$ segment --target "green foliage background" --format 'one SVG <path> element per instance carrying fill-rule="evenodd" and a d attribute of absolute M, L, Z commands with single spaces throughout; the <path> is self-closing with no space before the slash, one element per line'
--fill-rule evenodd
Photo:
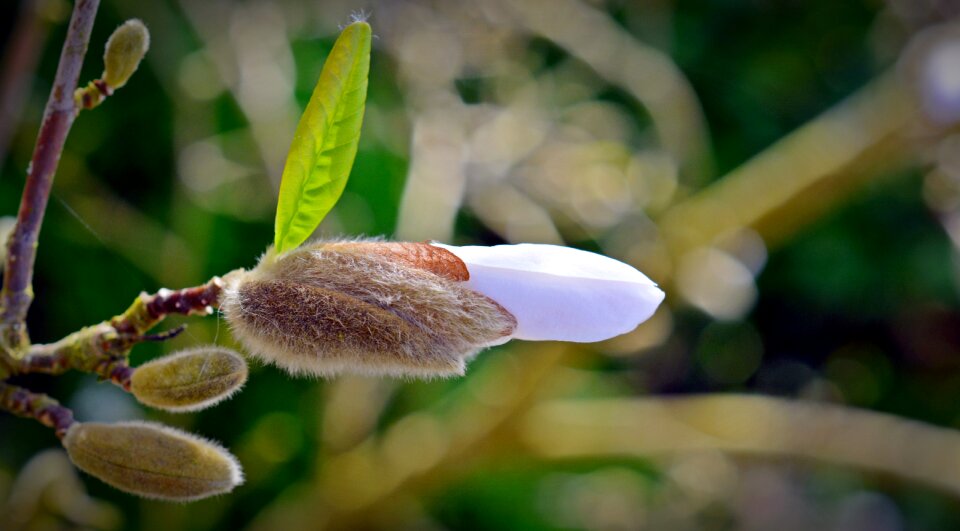
<path fill-rule="evenodd" d="M 891 167 L 771 251 L 757 280 L 759 299 L 744 319 L 724 323 L 686 305 L 668 283 L 673 332 L 653 349 L 614 357 L 592 348 L 567 366 L 598 377 L 578 392 L 587 397 L 710 392 L 744 392 L 830 400 L 960 429 L 960 314 L 956 250 L 923 193 L 929 164 Z M 99 51 L 112 30 L 127 17 L 140 16 L 151 30 L 153 45 L 147 60 L 126 87 L 78 120 L 68 140 L 41 237 L 29 325 L 35 341 L 51 341 L 122 311 L 139 292 L 194 285 L 238 267 L 251 267 L 272 239 L 273 212 L 254 197 L 268 196 L 281 167 L 259 170 L 222 190 L 235 205 L 227 209 L 193 196 L 176 177 L 185 125 L 174 120 L 195 120 L 221 139 L 225 157 L 262 169 L 248 134 L 253 122 L 230 89 L 196 102 L 178 88 L 187 61 L 206 45 L 181 4 L 172 0 L 150 3 L 103 0 L 81 82 L 100 75 Z M 884 41 L 892 7 L 880 1 L 726 2 L 699 0 L 645 3 L 613 0 L 591 3 L 637 39 L 663 49 L 689 79 L 703 108 L 715 164 L 709 180 L 718 178 L 859 89 L 892 65 L 896 55 Z M 24 382 L 73 406 L 80 420 L 155 418 L 224 443 L 238 455 L 248 472 L 248 483 L 229 496 L 184 506 L 138 500 L 85 477 L 90 494 L 117 507 L 128 529 L 239 529 L 261 522 L 265 514 L 301 494 L 325 466 L 323 432 L 330 382 L 291 378 L 271 367 L 255 367 L 247 387 L 229 402 L 195 415 L 170 415 L 146 410 L 117 390 L 86 375 L 26 378 Z M 557 518 L 556 504 L 568 479 L 603 479 L 605 471 L 624 471 L 647 489 L 648 513 L 657 512 L 668 488 L 662 468 L 645 460 L 600 458 L 582 461 L 548 461 L 497 449 L 496 440 L 480 446 L 481 464 L 430 476 L 416 487 L 417 519 L 403 503 L 382 506 L 373 527 L 433 525 L 453 529 L 621 529 L 615 525 Z M 366 126 L 344 200 L 334 210 L 335 224 L 321 226 L 330 235 L 394 235 L 409 164 L 410 122 L 415 107 L 388 43 L 397 21 L 380 20 L 376 5 L 370 23 L 385 39 L 374 43 L 368 100 L 395 128 L 384 131 Z M 870 495 L 885 528 L 853 523 L 841 529 L 948 529 L 960 523 L 956 494 L 847 469 L 776 462 L 765 471 L 801 488 L 809 511 L 839 511 L 857 495 Z M 66 26 L 52 21 L 26 99 L 0 175 L 0 215 L 13 215 Z M 486 365 L 513 351 L 513 345 L 484 353 L 470 366 L 467 379 L 402 383 L 390 392 L 372 433 L 376 434 L 412 412 L 444 410 Z M 362 5 L 341 4 L 334 20 L 311 20 L 287 42 L 295 68 L 295 100 L 303 109 L 340 24 Z M 51 432 L 32 422 L 0 414 L 0 488 L 40 449 L 59 445 Z M 132 357 L 135 364 L 199 342 L 233 343 L 224 324 L 191 318 L 187 332 L 169 344 L 137 346 Z M 519 38 L 520 62 L 536 73 L 570 63 L 569 52 L 543 38 Z M 749 529 L 741 514 L 717 502 L 694 507 L 686 528 Z M 649 126 L 648 114 L 621 89 L 594 78 L 597 101 L 614 104 L 640 132 Z M 458 213 L 455 238 L 457 242 L 501 243 L 503 237 L 469 206 Z M 498 80 L 461 76 L 457 93 L 468 103 L 495 100 Z M 0 43 L 8 42 L 20 2 L 0 3 Z M 567 241 L 594 250 L 604 243 L 573 230 Z M 634 148 L 646 146 L 651 135 L 642 132 L 629 140 Z M 291 1 L 276 4 L 288 10 L 318 13 Z M 454 8 L 423 3 L 423 9 L 446 13 Z M 745 514 L 764 508 L 754 497 Z M 586 501 L 586 513 L 602 510 Z M 523 355 L 538 356 L 535 345 Z"/>

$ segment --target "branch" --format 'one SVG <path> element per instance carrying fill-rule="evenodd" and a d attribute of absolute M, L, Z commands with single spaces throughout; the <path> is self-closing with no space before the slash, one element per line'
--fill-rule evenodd
<path fill-rule="evenodd" d="M 896 72 L 884 75 L 846 100 L 807 123 L 722 178 L 666 211 L 659 220 L 660 231 L 673 255 L 679 257 L 698 247 L 712 245 L 719 238 L 743 227 L 754 227 L 770 246 L 782 241 L 804 223 L 814 219 L 858 184 L 882 171 L 886 171 L 917 150 L 913 133 L 920 118 L 916 102 Z"/>
<path fill-rule="evenodd" d="M 67 430 L 74 422 L 73 414 L 71 410 L 61 405 L 55 400 L 44 394 L 34 393 L 16 386 L 0 383 L 0 410 L 5 410 L 19 416 L 33 418 L 50 428 L 54 428 L 58 437 L 63 437 Z"/>
<path fill-rule="evenodd" d="M 24 320 L 33 298 L 32 279 L 38 237 L 54 176 L 66 138 L 76 114 L 73 96 L 98 6 L 100 0 L 76 0 L 50 97 L 47 104 L 35 147 L 18 213 L 17 223 L 7 243 L 8 247 L 2 292 L 0 292 L 0 350 L 17 357 L 30 343 Z"/>
<path fill-rule="evenodd" d="M 110 323 L 119 334 L 127 334 L 140 335 L 144 334 L 170 314 L 193 315 L 207 315 L 212 313 L 212 307 L 218 305 L 220 295 L 223 289 L 223 283 L 220 277 L 215 277 L 203 285 L 174 291 L 162 289 L 153 295 L 142 293 L 133 304 L 121 315 L 113 318 Z"/>
<path fill-rule="evenodd" d="M 215 277 L 208 282 L 200 286 L 174 291 L 164 289 L 153 295 L 142 293 L 124 313 L 104 322 L 80 330 L 54 343 L 32 346 L 11 372 L 18 374 L 32 373 L 61 374 L 70 370 L 77 370 L 96 374 L 128 390 L 133 370 L 127 363 L 127 357 L 132 347 L 141 342 L 169 339 L 182 331 L 182 327 L 157 335 L 146 335 L 148 331 L 159 323 L 169 314 L 204 315 L 212 313 L 212 307 L 218 304 L 223 285 L 220 277 Z"/>
<path fill-rule="evenodd" d="M 618 398 L 585 400 L 569 399 L 548 400 L 539 404 L 528 413 L 519 426 L 520 441 L 536 456 L 549 459 L 653 458 L 703 452 L 720 452 L 744 457 L 799 460 L 852 467 L 887 474 L 899 479 L 918 482 L 941 489 L 954 496 L 960 496 L 960 477 L 955 472 L 960 452 L 960 434 L 955 430 L 883 413 L 839 405 L 756 395 L 728 394 L 708 394 L 670 397 Z"/>

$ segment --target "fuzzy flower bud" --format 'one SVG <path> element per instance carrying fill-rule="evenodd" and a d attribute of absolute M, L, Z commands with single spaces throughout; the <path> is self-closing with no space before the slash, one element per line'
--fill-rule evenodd
<path fill-rule="evenodd" d="M 140 62 L 148 50 L 150 42 L 149 33 L 144 24 L 139 19 L 130 19 L 116 29 L 107 41 L 104 56 L 104 72 L 102 79 L 111 91 L 124 86 L 138 67 Z"/>
<path fill-rule="evenodd" d="M 242 471 L 235 458 L 219 445 L 184 432 L 157 424 L 141 422 L 127 422 L 118 424 L 76 423 L 67 432 L 63 444 L 72 462 L 82 470 L 121 490 L 149 498 L 177 501 L 190 501 L 228 492 L 243 482 Z"/>
<path fill-rule="evenodd" d="M 209 407 L 229 397 L 242 386 L 246 380 L 248 372 L 245 360 L 230 349 L 209 346 L 179 352 L 152 361 L 137 368 L 131 379 L 131 393 L 143 404 L 173 412 L 195 411 Z"/>
<path fill-rule="evenodd" d="M 423 243 L 350 242 L 308 244 L 278 258 L 268 254 L 253 271 L 228 275 L 221 308 L 237 336 L 253 354 L 292 372 L 323 376 L 346 372 L 422 376 L 463 374 L 466 359 L 485 346 L 502 342 L 514 331 L 515 319 L 501 305 L 461 284 L 468 276 L 464 264 L 448 251 Z"/>
<path fill-rule="evenodd" d="M 277 257 L 268 253 L 253 271 L 229 274 L 222 309 L 237 336 L 256 356 L 292 371 L 323 376 L 346 372 L 424 376 L 462 374 L 466 361 L 483 348 L 516 338 L 535 340 L 597 341 L 628 332 L 651 316 L 665 296 L 652 281 L 630 266 L 600 255 L 557 246 L 529 244 L 488 247 L 457 247 L 426 243 L 397 243 L 373 241 L 318 242 Z"/>

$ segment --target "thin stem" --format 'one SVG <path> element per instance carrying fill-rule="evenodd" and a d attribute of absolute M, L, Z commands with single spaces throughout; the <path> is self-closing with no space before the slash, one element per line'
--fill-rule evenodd
<path fill-rule="evenodd" d="M 34 393 L 20 387 L 0 383 L 0 410 L 5 410 L 16 415 L 35 419 L 44 425 L 54 429 L 58 437 L 62 438 L 70 426 L 75 422 L 71 410 L 61 405 L 54 399 L 44 394 Z"/>
<path fill-rule="evenodd" d="M 38 237 L 54 176 L 66 138 L 76 114 L 74 95 L 83 59 L 87 49 L 90 34 L 100 0 L 76 0 L 50 97 L 47 104 L 28 173 L 15 227 L 7 243 L 8 247 L 2 291 L 0 295 L 0 349 L 16 357 L 30 342 L 24 321 L 33 298 L 32 279 Z"/>
<path fill-rule="evenodd" d="M 182 331 L 181 327 L 157 335 L 147 335 L 148 331 L 159 323 L 169 314 L 204 315 L 212 313 L 212 307 L 217 305 L 224 285 L 219 277 L 215 277 L 203 285 L 174 291 L 164 289 L 153 295 L 141 294 L 124 313 L 104 322 L 82 329 L 54 343 L 31 346 L 23 359 L 16 363 L 11 372 L 18 374 L 34 373 L 51 374 L 61 374 L 71 370 L 93 373 L 128 390 L 131 376 L 134 370 L 127 365 L 127 356 L 134 345 L 146 341 L 164 340 L 175 336 Z"/>
<path fill-rule="evenodd" d="M 120 335 L 142 336 L 144 334 L 170 314 L 195 315 L 203 315 L 212 313 L 212 307 L 219 304 L 219 298 L 223 289 L 223 282 L 219 277 L 215 277 L 203 285 L 174 291 L 162 289 L 153 295 L 142 293 L 130 308 L 120 315 L 112 319 L 110 323 Z"/>

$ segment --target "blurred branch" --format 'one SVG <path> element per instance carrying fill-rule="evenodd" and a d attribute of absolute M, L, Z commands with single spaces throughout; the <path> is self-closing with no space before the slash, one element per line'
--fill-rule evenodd
<path fill-rule="evenodd" d="M 636 40 L 602 12 L 578 0 L 525 0 L 514 2 L 496 2 L 504 11 L 513 13 L 525 27 L 565 48 L 569 53 L 583 61 L 610 82 L 623 88 L 637 99 L 649 113 L 663 146 L 679 162 L 682 174 L 688 178 L 686 184 L 697 185 L 710 175 L 712 167 L 707 129 L 697 97 L 688 81 L 669 56 Z"/>
<path fill-rule="evenodd" d="M 777 458 L 799 458 L 860 468 L 930 485 L 960 496 L 960 479 L 952 472 L 960 467 L 960 433 L 885 414 L 833 405 L 750 395 L 706 395 L 695 397 L 592 400 L 565 400 L 542 403 L 525 417 L 521 438 L 534 453 L 549 459 L 613 457 L 653 457 L 708 450 Z"/>
<path fill-rule="evenodd" d="M 12 136 L 18 125 L 33 78 L 32 74 L 39 60 L 42 46 L 48 35 L 44 9 L 49 3 L 42 0 L 22 1 L 19 13 L 3 58 L 2 70 L 0 70 L 0 166 L 6 158 Z"/>
<path fill-rule="evenodd" d="M 266 174 L 275 190 L 279 189 L 280 177 L 300 111 L 294 96 L 294 67 L 286 25 L 281 15 L 269 4 L 238 4 L 221 0 L 198 2 L 180 0 L 179 5 L 184 15 L 206 48 L 216 59 L 215 64 L 222 80 L 249 122 L 249 131 L 258 149 Z"/>
<path fill-rule="evenodd" d="M 8 499 L 0 505 L 0 524 L 10 531 L 36 529 L 44 525 L 44 517 L 55 516 L 81 528 L 110 530 L 119 528 L 124 518 L 118 509 L 108 503 L 89 497 L 77 472 L 63 450 L 47 450 L 37 454 L 26 463 L 18 474 Z"/>
<path fill-rule="evenodd" d="M 505 240 L 512 243 L 535 242 L 562 245 L 563 240 L 547 209 L 538 204 L 526 194 L 513 185 L 505 183 L 485 184 L 478 183 L 474 185 L 469 196 L 469 206 L 490 228 Z"/>
<path fill-rule="evenodd" d="M 319 436 L 323 443 L 324 453 L 337 454 L 355 447 L 369 437 L 376 428 L 377 423 L 399 385 L 398 381 L 369 376 L 344 375 L 328 382 L 324 387 L 325 397 L 322 404 L 323 408 L 322 423 Z"/>
<path fill-rule="evenodd" d="M 349 529 L 368 518 L 372 508 L 380 504 L 388 504 L 396 497 L 420 493 L 448 482 L 451 476 L 484 456 L 497 453 L 497 442 L 512 431 L 512 423 L 537 402 L 539 388 L 555 370 L 559 361 L 571 352 L 569 345 L 557 344 L 548 348 L 530 345 L 513 349 L 512 354 L 491 361 L 445 404 L 431 412 L 415 412 L 397 421 L 380 437 L 334 460 L 321 481 L 327 496 L 340 511 L 334 517 L 331 528 Z M 379 480 L 372 480 L 358 489 L 343 490 L 343 475 L 366 468 L 357 458 L 369 459 L 369 464 L 383 463 L 377 473 Z M 417 455 L 422 459 L 413 461 L 397 457 Z"/>
<path fill-rule="evenodd" d="M 285 498 L 263 512 L 251 529 L 299 528 L 357 529 L 376 519 L 381 508 L 443 484 L 475 462 L 498 451 L 497 441 L 511 439 L 515 423 L 537 402 L 542 385 L 555 370 L 560 360 L 575 351 L 568 345 L 558 343 L 547 345 L 516 346 L 491 359 L 448 399 L 431 411 L 414 412 L 394 422 L 380 435 L 372 436 L 349 450 L 329 457 L 316 479 L 294 499 Z"/>
<path fill-rule="evenodd" d="M 32 160 L 29 169 L 15 228 L 9 239 L 3 286 L 0 297 L 0 350 L 17 358 L 30 341 L 24 320 L 33 298 L 32 280 L 38 237 L 53 180 L 65 141 L 76 115 L 75 103 L 73 96 L 100 0 L 76 0 L 50 97 L 47 104 Z"/>
<path fill-rule="evenodd" d="M 464 120 L 454 119 L 463 113 L 463 108 L 449 106 L 438 112 L 424 112 L 414 118 L 410 163 L 403 196 L 399 209 L 397 235 L 399 239 L 414 241 L 433 239 L 440 241 L 451 241 L 456 217 L 461 205 L 466 186 L 467 143 Z"/>
<path fill-rule="evenodd" d="M 666 211 L 660 221 L 662 233 L 673 255 L 679 257 L 698 247 L 712 244 L 716 239 L 743 227 L 755 227 L 769 244 L 784 238 L 826 210 L 853 187 L 879 171 L 889 171 L 889 166 L 911 154 L 910 131 L 919 118 L 916 105 L 895 73 L 889 73 L 838 105 L 800 128 L 710 186 Z"/>

